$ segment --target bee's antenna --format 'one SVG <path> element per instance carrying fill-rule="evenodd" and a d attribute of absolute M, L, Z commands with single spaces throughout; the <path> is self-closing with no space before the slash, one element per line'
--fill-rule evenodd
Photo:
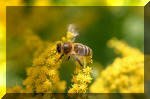
<path fill-rule="evenodd" d="M 56 62 L 57 63 L 64 55 L 63 53 Z"/>

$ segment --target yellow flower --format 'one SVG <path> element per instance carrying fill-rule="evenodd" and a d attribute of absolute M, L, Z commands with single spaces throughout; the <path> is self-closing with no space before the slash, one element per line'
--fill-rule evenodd
<path fill-rule="evenodd" d="M 83 93 L 85 93 L 87 89 L 87 85 L 86 84 L 82 84 L 81 86 L 80 84 L 80 91 L 81 89 Z"/>
<path fill-rule="evenodd" d="M 77 84 L 73 84 L 72 87 L 76 90 L 78 91 L 79 89 L 79 85 Z"/>
<path fill-rule="evenodd" d="M 75 88 L 74 90 L 73 88 L 69 90 L 68 93 L 76 93 Z"/>
<path fill-rule="evenodd" d="M 84 74 L 79 73 L 76 77 L 77 81 L 79 81 L 83 82 L 84 78 Z"/>
<path fill-rule="evenodd" d="M 86 83 L 91 83 L 92 79 L 90 75 L 85 75 L 84 78 L 83 82 L 84 81 Z"/>
<path fill-rule="evenodd" d="M 75 36 L 74 33 L 70 32 L 67 32 L 67 38 L 68 40 L 72 40 Z"/>
<path fill-rule="evenodd" d="M 43 88 L 44 88 L 48 90 L 50 87 L 51 89 L 52 84 L 50 80 L 47 79 L 43 84 Z"/>
<path fill-rule="evenodd" d="M 85 68 L 83 70 L 84 73 L 89 74 L 91 72 L 91 68 L 89 67 Z"/>

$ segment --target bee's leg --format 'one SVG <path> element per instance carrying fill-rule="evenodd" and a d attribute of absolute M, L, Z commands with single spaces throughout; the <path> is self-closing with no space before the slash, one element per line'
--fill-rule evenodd
<path fill-rule="evenodd" d="M 65 60 L 65 61 L 69 61 L 70 57 L 69 55 Z"/>
<path fill-rule="evenodd" d="M 69 55 L 67 61 L 69 61 L 70 57 Z"/>
<path fill-rule="evenodd" d="M 65 54 L 62 54 L 57 61 L 58 62 L 64 55 Z"/>
<path fill-rule="evenodd" d="M 74 55 L 73 56 L 75 59 L 80 65 L 81 66 L 83 67 L 83 65 L 79 58 L 77 57 L 79 56 Z"/>

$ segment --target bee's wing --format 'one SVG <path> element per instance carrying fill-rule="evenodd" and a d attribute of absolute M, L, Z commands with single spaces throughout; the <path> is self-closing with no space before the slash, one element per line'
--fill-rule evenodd
<path fill-rule="evenodd" d="M 73 37 L 72 42 L 75 42 L 75 38 L 74 39 Z"/>
<path fill-rule="evenodd" d="M 72 33 L 74 37 L 72 40 L 72 42 L 74 42 L 77 35 L 78 36 L 79 35 L 77 31 L 75 29 L 75 25 L 73 24 L 69 24 L 68 28 L 68 32 Z"/>

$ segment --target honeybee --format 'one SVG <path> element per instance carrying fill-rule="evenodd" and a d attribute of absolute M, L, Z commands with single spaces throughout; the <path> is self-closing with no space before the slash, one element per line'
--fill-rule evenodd
<path fill-rule="evenodd" d="M 62 54 L 61 55 L 58 60 L 58 61 L 64 56 L 68 56 L 68 59 L 66 60 L 69 60 L 71 55 L 72 56 L 73 56 L 76 61 L 81 65 L 79 66 L 83 66 L 83 64 L 80 59 L 79 56 L 84 56 L 82 57 L 88 56 L 92 56 L 92 49 L 87 46 L 80 43 L 72 43 L 75 41 L 70 42 L 58 43 L 56 47 L 58 53 Z M 70 29 L 72 30 L 70 31 L 74 33 L 74 29 Z"/>

